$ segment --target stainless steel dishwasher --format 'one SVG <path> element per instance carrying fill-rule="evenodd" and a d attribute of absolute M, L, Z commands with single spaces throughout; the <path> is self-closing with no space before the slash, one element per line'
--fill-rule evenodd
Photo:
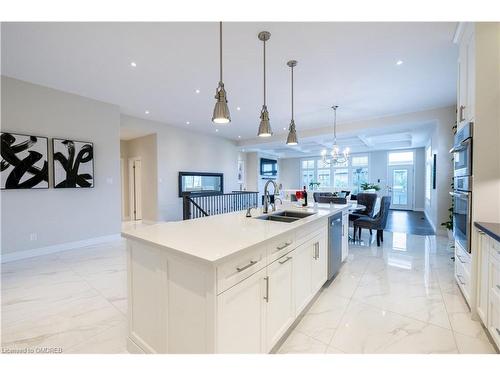
<path fill-rule="evenodd" d="M 342 239 L 342 212 L 341 212 L 330 217 L 328 223 L 328 280 L 332 280 L 336 276 L 340 269 L 341 265 Z"/>

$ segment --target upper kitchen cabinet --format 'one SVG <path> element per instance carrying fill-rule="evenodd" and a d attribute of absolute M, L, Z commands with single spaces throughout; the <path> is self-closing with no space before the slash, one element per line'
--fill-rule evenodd
<path fill-rule="evenodd" d="M 474 23 L 461 23 L 458 28 L 455 37 L 455 41 L 459 46 L 458 69 L 457 96 L 457 125 L 464 121 L 474 121 L 475 107 L 475 50 Z"/>

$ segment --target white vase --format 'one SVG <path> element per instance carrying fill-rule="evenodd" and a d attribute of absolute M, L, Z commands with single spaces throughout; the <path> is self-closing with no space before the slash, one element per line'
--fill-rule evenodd
<path fill-rule="evenodd" d="M 365 189 L 367 190 L 363 190 L 363 192 L 368 193 L 374 193 L 377 191 L 374 189 Z"/>

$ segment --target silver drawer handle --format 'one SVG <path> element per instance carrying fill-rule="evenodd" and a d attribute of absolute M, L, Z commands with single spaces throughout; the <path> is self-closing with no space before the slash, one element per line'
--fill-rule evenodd
<path fill-rule="evenodd" d="M 497 284 L 496 286 L 500 291 L 500 285 Z"/>
<path fill-rule="evenodd" d="M 238 267 L 235 269 L 239 272 L 241 272 L 246 269 L 257 263 L 257 261 L 253 261 L 251 260 L 249 264 L 243 267 Z"/>
<path fill-rule="evenodd" d="M 316 242 L 314 245 L 314 258 L 315 260 L 319 259 L 319 242 Z"/>
<path fill-rule="evenodd" d="M 464 263 L 468 263 L 466 262 L 457 254 L 457 258 L 458 258 L 460 262 L 464 264 Z"/>
<path fill-rule="evenodd" d="M 293 258 L 291 257 L 286 257 L 286 259 L 282 261 L 279 261 L 280 264 L 283 264 L 287 262 L 291 259 Z"/>
<path fill-rule="evenodd" d="M 283 245 L 279 246 L 276 247 L 277 250 L 281 250 L 292 244 L 291 240 L 290 242 L 285 242 Z"/>
<path fill-rule="evenodd" d="M 497 334 L 500 335 L 500 329 L 496 328 Z"/>
<path fill-rule="evenodd" d="M 465 282 L 462 281 L 462 276 L 461 275 L 457 275 L 457 278 L 461 284 L 462 285 L 466 285 Z"/>

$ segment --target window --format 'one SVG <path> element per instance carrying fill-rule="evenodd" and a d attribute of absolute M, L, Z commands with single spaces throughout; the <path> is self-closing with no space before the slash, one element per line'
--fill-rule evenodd
<path fill-rule="evenodd" d="M 362 156 L 352 156 L 351 162 L 351 166 L 354 167 L 364 166 L 368 166 L 368 156 L 366 155 Z"/>
<path fill-rule="evenodd" d="M 317 172 L 317 182 L 319 182 L 321 187 L 327 187 L 331 186 L 331 182 L 330 177 L 331 173 L 330 169 L 318 169 Z"/>
<path fill-rule="evenodd" d="M 402 152 L 390 152 L 388 155 L 388 165 L 398 165 L 413 164 L 414 155 L 413 151 L 406 151 Z"/>
<path fill-rule="evenodd" d="M 357 168 L 352 168 L 352 194 L 357 194 L 361 192 L 361 184 L 370 182 L 368 180 L 368 168 L 366 167 L 361 167 Z"/>
<path fill-rule="evenodd" d="M 319 183 L 319 186 L 315 187 L 321 190 L 350 190 L 354 195 L 361 191 L 360 187 L 362 183 L 369 182 L 369 154 L 356 154 L 351 156 L 347 162 L 334 165 L 328 163 L 324 163 L 321 158 L 301 160 L 301 185 L 310 188 L 310 182 Z"/>
<path fill-rule="evenodd" d="M 303 160 L 301 164 L 302 168 L 302 186 L 306 186 L 306 188 L 309 188 L 309 184 L 312 182 L 316 182 L 315 179 L 315 160 Z"/>
<path fill-rule="evenodd" d="M 333 187 L 337 189 L 345 189 L 349 187 L 349 180 L 348 182 L 349 176 L 348 169 L 346 168 L 335 168 L 334 171 Z"/>

